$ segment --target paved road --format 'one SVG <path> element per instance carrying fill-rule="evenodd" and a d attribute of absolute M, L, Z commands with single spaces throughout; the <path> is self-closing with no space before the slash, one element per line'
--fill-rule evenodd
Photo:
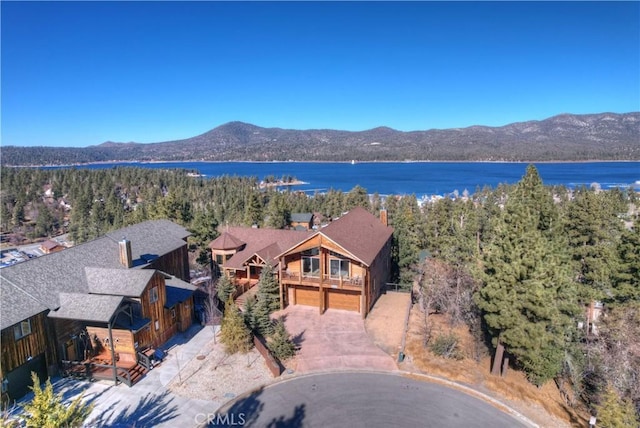
<path fill-rule="evenodd" d="M 457 390 L 433 383 L 424 382 L 392 374 L 366 373 L 331 373 L 305 376 L 278 383 L 239 399 L 223 408 L 220 413 L 214 414 L 209 427 L 227 426 L 280 427 L 320 427 L 324 428 L 341 427 L 355 428 L 360 427 L 372 428 L 381 427 L 462 427 L 466 428 L 479 427 L 528 427 L 525 423 L 501 411 L 487 403 Z"/>

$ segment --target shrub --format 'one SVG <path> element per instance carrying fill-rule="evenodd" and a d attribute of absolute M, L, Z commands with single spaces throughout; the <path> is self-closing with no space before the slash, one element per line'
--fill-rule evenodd
<path fill-rule="evenodd" d="M 464 358 L 459 348 L 459 337 L 453 333 L 447 334 L 440 334 L 430 343 L 429 348 L 434 354 L 444 358 L 459 360 Z"/>

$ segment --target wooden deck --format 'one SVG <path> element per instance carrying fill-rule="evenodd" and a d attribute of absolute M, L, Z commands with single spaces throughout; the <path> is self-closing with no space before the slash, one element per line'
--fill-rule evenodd
<path fill-rule="evenodd" d="M 334 288 L 358 291 L 362 289 L 363 283 L 363 279 L 360 277 L 345 277 L 333 278 L 326 274 L 322 276 L 322 281 L 319 275 L 314 276 L 302 274 L 298 272 L 288 273 L 283 271 L 281 281 L 284 285 L 300 285 L 316 287 L 320 287 L 321 282 L 323 287 L 328 288 Z"/>
<path fill-rule="evenodd" d="M 114 368 L 111 360 L 100 355 L 83 361 L 62 361 L 63 368 L 61 373 L 65 376 L 89 380 L 116 380 L 131 386 L 136 383 L 149 371 L 135 360 L 127 359 L 116 361 L 116 371 L 114 379 Z"/>

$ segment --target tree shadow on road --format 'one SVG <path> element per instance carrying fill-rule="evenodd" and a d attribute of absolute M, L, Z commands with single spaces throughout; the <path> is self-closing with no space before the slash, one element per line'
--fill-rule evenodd
<path fill-rule="evenodd" d="M 236 425 L 251 426 L 255 423 L 264 407 L 264 403 L 261 402 L 258 397 L 262 394 L 264 387 L 261 388 L 237 400 L 225 411 L 211 415 L 209 419 L 208 427 L 227 427 Z"/>
<path fill-rule="evenodd" d="M 294 412 L 291 418 L 287 419 L 282 414 L 280 417 L 272 419 L 266 426 L 269 428 L 297 428 L 303 426 L 303 422 L 306 415 L 306 404 L 302 404 L 295 407 Z"/>
<path fill-rule="evenodd" d="M 249 395 L 242 398 L 233 403 L 226 411 L 212 415 L 209 422 L 208 427 L 229 427 L 241 425 L 246 427 L 289 428 L 295 428 L 303 426 L 303 422 L 306 415 L 306 404 L 301 404 L 296 406 L 290 418 L 283 415 L 272 418 L 269 422 L 261 421 L 259 416 L 264 409 L 264 402 L 260 400 L 260 395 L 264 392 L 262 387 Z"/>
<path fill-rule="evenodd" d="M 103 413 L 100 417 L 92 422 L 92 426 L 105 426 L 117 428 L 134 427 L 138 428 L 147 427 L 153 427 L 171 420 L 177 416 L 178 407 L 175 405 L 171 405 L 173 398 L 168 399 L 169 394 L 166 390 L 163 394 L 155 395 L 148 393 L 138 401 L 136 405 L 126 407 L 120 410 L 115 410 Z"/>

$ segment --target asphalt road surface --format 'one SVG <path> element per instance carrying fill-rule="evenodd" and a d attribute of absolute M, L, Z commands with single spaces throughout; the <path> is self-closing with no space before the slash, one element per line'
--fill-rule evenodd
<path fill-rule="evenodd" d="M 301 377 L 278 383 L 240 398 L 223 408 L 220 413 L 211 415 L 209 427 L 226 426 L 271 427 L 312 427 L 325 428 L 340 427 L 352 428 L 457 427 L 492 427 L 528 427 L 522 421 L 479 399 L 454 389 L 437 384 L 420 381 L 393 374 L 361 373 L 332 373 Z"/>

